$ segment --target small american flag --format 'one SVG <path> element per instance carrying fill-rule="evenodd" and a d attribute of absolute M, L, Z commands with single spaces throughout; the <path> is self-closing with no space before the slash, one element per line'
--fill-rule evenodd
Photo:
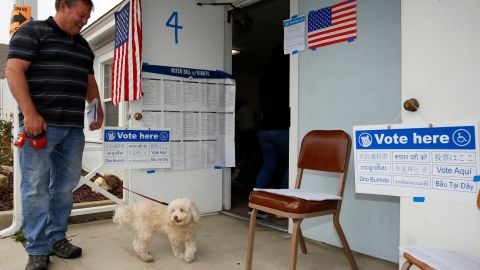
<path fill-rule="evenodd" d="M 115 106 L 121 101 L 139 100 L 143 95 L 141 83 L 142 42 L 141 7 L 140 0 L 132 0 L 119 11 L 115 13 L 115 24 L 116 28 L 115 35 L 115 43 L 114 58 L 112 66 L 112 102 Z"/>
<path fill-rule="evenodd" d="M 308 48 L 310 49 L 342 42 L 352 39 L 357 38 L 356 9 L 356 1 L 346 1 L 335 5 L 310 12 L 308 15 Z"/>

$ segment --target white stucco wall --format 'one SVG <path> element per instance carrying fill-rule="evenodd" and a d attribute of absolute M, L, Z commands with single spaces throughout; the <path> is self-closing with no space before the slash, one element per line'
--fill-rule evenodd
<path fill-rule="evenodd" d="M 478 120 L 480 116 L 480 60 L 478 27 L 480 23 L 480 1 L 476 0 L 402 0 L 402 99 L 417 98 L 420 104 L 420 110 L 414 113 L 403 111 L 402 118 L 404 123 L 420 123 L 444 121 Z M 409 199 L 401 199 L 400 246 L 422 246 L 452 249 L 466 252 L 480 257 L 480 236 L 477 232 L 480 224 L 480 211 L 476 206 L 433 201 L 426 198 L 425 203 L 414 203 Z"/>

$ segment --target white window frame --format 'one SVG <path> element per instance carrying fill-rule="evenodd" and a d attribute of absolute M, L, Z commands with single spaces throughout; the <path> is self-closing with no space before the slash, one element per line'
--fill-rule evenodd
<path fill-rule="evenodd" d="M 114 43 L 110 42 L 99 49 L 96 52 L 94 63 L 94 67 L 95 77 L 98 85 L 102 107 L 105 110 L 104 101 L 105 103 L 104 94 L 104 87 L 106 82 L 104 80 L 104 68 L 105 64 L 113 62 L 114 47 Z M 86 142 L 103 142 L 103 136 L 102 136 L 105 126 L 102 126 L 102 129 L 95 131 L 90 131 L 86 126 L 85 132 L 85 136 Z M 125 127 L 127 123 L 126 118 L 126 109 L 127 105 L 125 101 L 116 106 L 119 106 L 119 127 Z M 104 123 L 105 125 L 105 118 Z"/>
<path fill-rule="evenodd" d="M 112 98 L 111 97 L 107 98 L 106 97 L 105 89 L 107 84 L 110 84 L 110 88 L 111 86 L 111 70 L 113 62 L 113 58 L 102 63 L 101 67 L 102 73 L 102 87 L 101 91 L 103 96 L 102 95 L 101 101 L 103 105 L 104 119 L 103 125 L 106 126 L 107 120 L 107 103 L 111 102 Z M 107 64 L 108 65 L 110 65 L 110 73 L 108 77 L 110 81 L 109 83 L 105 80 L 107 76 L 106 72 L 105 74 Z M 119 109 L 117 115 L 118 121 L 118 125 L 114 127 L 119 127 L 120 125 L 120 111 Z M 118 110 L 120 105 L 117 105 Z"/>

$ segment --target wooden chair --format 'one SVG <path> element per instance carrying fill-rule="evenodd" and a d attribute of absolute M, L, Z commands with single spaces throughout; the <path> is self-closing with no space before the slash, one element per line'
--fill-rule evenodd
<path fill-rule="evenodd" d="M 353 270 L 358 268 L 349 246 L 339 222 L 339 217 L 342 201 L 340 200 L 309 201 L 298 198 L 286 196 L 260 191 L 251 191 L 249 199 L 249 205 L 252 209 L 249 226 L 246 266 L 246 270 L 251 270 L 252 266 L 254 239 L 256 222 L 256 215 L 258 211 L 262 211 L 293 219 L 293 226 L 291 243 L 290 248 L 290 255 L 289 270 L 296 270 L 297 248 L 299 243 L 303 253 L 306 254 L 307 250 L 300 226 L 301 222 L 306 218 L 332 214 L 334 226 L 343 246 L 344 252 Z M 302 141 L 298 162 L 298 171 L 295 184 L 295 189 L 299 189 L 301 184 L 302 177 L 304 169 L 339 173 L 339 182 L 336 196 L 343 197 L 346 177 L 351 147 L 351 140 L 348 134 L 343 131 L 337 130 L 314 130 L 305 135 Z"/>
<path fill-rule="evenodd" d="M 410 270 L 413 265 L 415 269 L 426 270 L 458 269 L 480 269 L 480 257 L 477 257 L 464 252 L 452 250 L 423 247 L 417 248 L 410 247 L 406 248 L 403 248 L 403 255 L 406 260 L 401 269 L 404 270 Z"/>
<path fill-rule="evenodd" d="M 436 270 L 425 263 L 406 252 L 404 252 L 403 255 L 406 260 L 402 267 L 402 270 L 409 270 L 412 265 L 414 265 L 420 269 L 423 270 Z"/>
<path fill-rule="evenodd" d="M 436 269 L 432 267 L 420 259 L 415 257 L 415 256 L 407 252 L 403 252 L 403 256 L 406 260 L 401 269 L 404 270 L 410 270 L 411 266 L 415 266 L 420 269 L 423 270 L 434 270 Z M 477 206 L 480 210 L 480 190 L 477 196 Z M 454 258 L 454 260 L 459 261 L 464 260 L 464 258 Z M 428 251 L 428 248 L 421 248 L 422 251 Z M 452 266 L 447 269 L 453 269 L 453 266 Z M 456 257 L 460 257 L 462 256 L 458 256 Z"/>
<path fill-rule="evenodd" d="M 477 206 L 480 210 L 480 190 L 477 196 Z"/>

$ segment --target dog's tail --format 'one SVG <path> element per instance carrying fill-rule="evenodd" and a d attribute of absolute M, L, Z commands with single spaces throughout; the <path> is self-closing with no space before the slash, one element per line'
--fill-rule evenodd
<path fill-rule="evenodd" d="M 118 208 L 114 211 L 113 222 L 120 225 L 128 222 L 128 220 L 131 220 L 131 212 L 129 207 L 127 206 L 123 206 Z"/>

